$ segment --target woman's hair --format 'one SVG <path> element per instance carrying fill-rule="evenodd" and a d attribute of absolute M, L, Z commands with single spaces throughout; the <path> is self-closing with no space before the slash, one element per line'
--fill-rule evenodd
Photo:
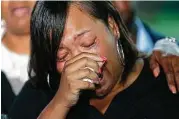
<path fill-rule="evenodd" d="M 57 53 L 61 39 L 62 38 L 69 7 L 72 3 L 78 7 L 83 11 L 93 17 L 101 21 L 109 28 L 108 19 L 109 17 L 113 18 L 117 25 L 119 29 L 120 33 L 120 37 L 119 42 L 120 40 L 123 50 L 125 59 L 124 60 L 125 65 L 123 74 L 122 78 L 123 82 L 126 78 L 126 77 L 132 68 L 137 58 L 138 54 L 137 50 L 135 48 L 132 44 L 129 35 L 128 31 L 125 26 L 119 14 L 112 4 L 111 2 L 105 1 L 100 1 L 96 2 L 92 1 L 79 2 L 61 1 L 37 1 L 37 2 L 32 13 L 30 31 L 31 29 L 31 57 L 29 67 L 29 76 L 32 82 L 37 88 L 44 89 L 48 89 L 48 80 L 49 80 L 51 88 L 57 89 L 60 81 L 60 74 L 58 73 L 56 65 Z"/>

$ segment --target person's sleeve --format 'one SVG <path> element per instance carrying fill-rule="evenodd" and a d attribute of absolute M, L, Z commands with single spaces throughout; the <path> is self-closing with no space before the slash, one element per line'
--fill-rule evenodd
<path fill-rule="evenodd" d="M 30 84 L 26 84 L 23 88 L 19 95 L 18 96 L 15 100 L 12 106 L 12 108 L 11 108 L 8 116 L 12 119 L 36 119 L 40 113 L 44 108 L 47 104 L 46 105 L 47 101 L 46 98 L 45 93 L 42 93 L 44 92 L 38 90 L 38 91 L 28 86 Z"/>
<path fill-rule="evenodd" d="M 179 41 L 177 39 L 170 37 L 166 37 L 166 38 L 159 40 L 156 42 L 154 47 L 153 50 L 158 50 L 163 51 L 168 54 L 179 55 Z"/>

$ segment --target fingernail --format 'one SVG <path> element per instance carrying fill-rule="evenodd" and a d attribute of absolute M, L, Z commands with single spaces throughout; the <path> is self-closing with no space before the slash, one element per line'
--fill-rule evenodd
<path fill-rule="evenodd" d="M 101 57 L 103 61 L 107 61 L 107 58 L 103 56 L 101 56 Z"/>
<path fill-rule="evenodd" d="M 86 78 L 82 80 L 88 82 L 90 83 L 93 83 L 93 80 Z"/>
<path fill-rule="evenodd" d="M 100 69 L 99 67 L 98 73 L 102 73 L 101 67 Z"/>
<path fill-rule="evenodd" d="M 174 95 L 175 94 L 178 92 L 176 92 L 176 88 L 174 86 L 170 86 L 170 89 Z"/>
<path fill-rule="evenodd" d="M 158 66 L 157 68 L 154 69 L 154 76 L 157 77 L 158 77 L 160 71 Z"/>
<path fill-rule="evenodd" d="M 98 62 L 99 67 L 102 67 L 103 66 L 105 62 L 103 60 L 102 62 Z"/>

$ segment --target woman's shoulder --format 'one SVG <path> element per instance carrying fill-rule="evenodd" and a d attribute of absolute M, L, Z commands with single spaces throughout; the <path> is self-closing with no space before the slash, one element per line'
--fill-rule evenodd
<path fill-rule="evenodd" d="M 15 100 L 13 104 L 9 114 L 10 118 L 17 119 L 31 119 L 36 118 L 46 105 L 48 104 L 52 97 L 53 93 L 49 91 L 45 90 L 40 90 L 35 88 L 35 87 L 31 81 L 32 80 L 30 80 L 26 82 L 23 88 Z"/>
<path fill-rule="evenodd" d="M 136 81 L 127 89 L 129 94 L 129 92 L 135 95 L 139 95 L 138 98 L 145 98 L 147 99 L 155 97 L 152 95 L 156 95 L 161 98 L 160 95 L 173 98 L 173 95 L 169 89 L 165 73 L 164 72 L 161 68 L 160 70 L 160 73 L 158 77 L 155 77 L 153 74 L 152 70 L 150 68 L 149 60 L 146 58 L 144 58 L 144 64 L 143 68 L 138 77 Z M 150 97 L 147 97 L 148 96 Z"/>

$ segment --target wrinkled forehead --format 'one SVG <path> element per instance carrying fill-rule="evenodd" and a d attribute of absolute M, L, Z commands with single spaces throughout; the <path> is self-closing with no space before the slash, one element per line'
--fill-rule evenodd
<path fill-rule="evenodd" d="M 97 20 L 88 13 L 87 12 L 87 11 L 82 10 L 79 5 L 73 5 L 73 4 L 69 6 L 68 12 L 65 25 L 63 36 L 63 39 L 68 39 L 72 37 L 74 37 L 79 34 L 83 32 L 84 31 L 95 29 L 97 21 Z"/>

